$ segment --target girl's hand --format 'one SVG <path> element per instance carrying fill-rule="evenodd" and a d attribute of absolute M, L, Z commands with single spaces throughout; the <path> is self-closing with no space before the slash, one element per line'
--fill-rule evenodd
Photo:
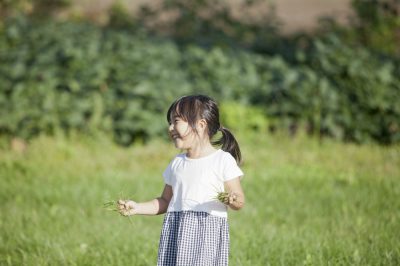
<path fill-rule="evenodd" d="M 136 214 L 136 207 L 137 203 L 133 201 L 129 200 L 119 200 L 118 203 L 118 209 L 120 214 L 124 216 L 131 216 Z"/>
<path fill-rule="evenodd" d="M 216 198 L 217 199 L 224 204 L 228 206 L 233 205 L 231 204 L 237 203 L 239 197 L 237 193 L 233 192 L 219 192 Z"/>
<path fill-rule="evenodd" d="M 241 194 L 236 193 L 234 192 L 230 192 L 228 195 L 226 202 L 227 202 L 226 205 L 227 205 L 231 208 L 235 210 L 238 210 L 242 208 L 244 204 L 244 199 Z"/>
<path fill-rule="evenodd" d="M 244 207 L 245 201 L 245 196 L 242 188 L 240 182 L 240 177 L 227 181 L 225 183 L 224 181 L 225 191 L 229 191 L 227 198 L 228 205 L 231 209 L 235 210 L 239 210 Z"/>
<path fill-rule="evenodd" d="M 229 192 L 227 205 L 229 205 L 233 204 L 237 202 L 238 198 L 237 194 L 233 192 L 231 192 L 230 194 Z"/>

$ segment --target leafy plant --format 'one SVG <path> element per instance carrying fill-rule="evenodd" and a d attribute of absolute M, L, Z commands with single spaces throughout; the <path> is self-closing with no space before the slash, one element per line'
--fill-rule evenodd
<path fill-rule="evenodd" d="M 197 45 L 179 46 L 170 40 L 151 37 L 141 33 L 135 34 L 115 28 L 102 28 L 83 23 L 62 22 L 56 23 L 37 23 L 21 17 L 8 21 L 0 35 L 0 134 L 28 139 L 41 134 L 69 133 L 79 131 L 91 134 L 98 131 L 110 133 L 118 144 L 128 145 L 135 141 L 145 141 L 156 136 L 165 135 L 166 124 L 165 113 L 171 102 L 180 96 L 193 93 L 207 94 L 220 101 L 224 122 L 234 128 L 260 130 L 281 128 L 294 134 L 300 129 L 321 137 L 328 136 L 344 140 L 360 142 L 376 141 L 382 143 L 394 143 L 400 141 L 399 78 L 399 62 L 395 58 L 385 57 L 365 48 L 350 46 L 334 35 L 313 40 L 311 48 L 296 65 L 292 65 L 281 56 L 266 56 L 241 49 L 216 46 L 206 49 Z"/>

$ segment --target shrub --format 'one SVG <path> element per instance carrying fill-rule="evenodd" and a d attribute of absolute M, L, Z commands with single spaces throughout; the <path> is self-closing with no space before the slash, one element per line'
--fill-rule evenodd
<path fill-rule="evenodd" d="M 379 56 L 367 49 L 348 46 L 335 37 L 314 40 L 312 49 L 299 64 L 292 66 L 280 56 L 266 56 L 239 49 L 215 47 L 207 49 L 194 45 L 180 47 L 172 41 L 131 33 L 113 28 L 101 28 L 81 23 L 36 23 L 23 19 L 9 21 L 0 34 L 0 134 L 30 138 L 42 133 L 51 135 L 60 130 L 68 133 L 74 130 L 90 133 L 99 130 L 112 133 L 116 142 L 126 146 L 136 140 L 143 140 L 165 134 L 166 123 L 165 112 L 172 101 L 182 95 L 196 93 L 207 94 L 221 102 L 225 121 L 232 126 L 258 129 L 282 127 L 293 131 L 304 128 L 312 134 L 359 142 L 376 141 L 383 143 L 392 143 L 400 141 L 399 78 L 399 64 L 395 59 Z M 232 122 L 239 117 L 243 125 Z"/>

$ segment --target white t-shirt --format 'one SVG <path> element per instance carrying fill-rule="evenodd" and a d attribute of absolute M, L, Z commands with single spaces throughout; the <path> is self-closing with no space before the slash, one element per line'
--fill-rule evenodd
<path fill-rule="evenodd" d="M 194 211 L 201 211 L 210 213 L 210 214 L 222 217 L 227 217 L 227 207 L 222 203 L 215 199 L 218 192 L 224 191 L 224 182 L 238 177 L 242 177 L 243 173 L 230 153 L 224 151 L 220 149 L 207 156 L 196 159 L 187 158 L 186 154 L 179 154 L 174 158 L 163 173 L 165 183 L 171 186 L 173 191 L 173 196 L 169 204 L 168 212 L 189 210 Z"/>

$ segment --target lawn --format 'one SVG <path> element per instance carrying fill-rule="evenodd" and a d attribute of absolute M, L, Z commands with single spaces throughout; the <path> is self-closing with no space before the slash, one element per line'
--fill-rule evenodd
<path fill-rule="evenodd" d="M 238 212 L 229 212 L 231 239 L 230 265 L 400 265 L 400 146 L 385 147 L 371 144 L 366 145 L 344 144 L 329 140 L 322 142 L 302 136 L 293 139 L 282 135 L 277 136 L 250 134 L 238 138 L 243 152 L 245 177 L 242 182 L 247 198 L 246 207 Z M 13 152 L 3 140 L 0 152 L 0 265 L 156 265 L 158 243 L 163 216 L 138 216 L 126 218 L 103 208 L 103 203 L 121 197 L 129 197 L 139 201 L 148 200 L 160 194 L 163 187 L 162 172 L 170 160 L 178 151 L 169 143 L 159 140 L 126 148 L 120 148 L 101 136 L 95 138 L 76 136 L 69 139 L 40 137 L 30 142 L 25 153 Z"/>

